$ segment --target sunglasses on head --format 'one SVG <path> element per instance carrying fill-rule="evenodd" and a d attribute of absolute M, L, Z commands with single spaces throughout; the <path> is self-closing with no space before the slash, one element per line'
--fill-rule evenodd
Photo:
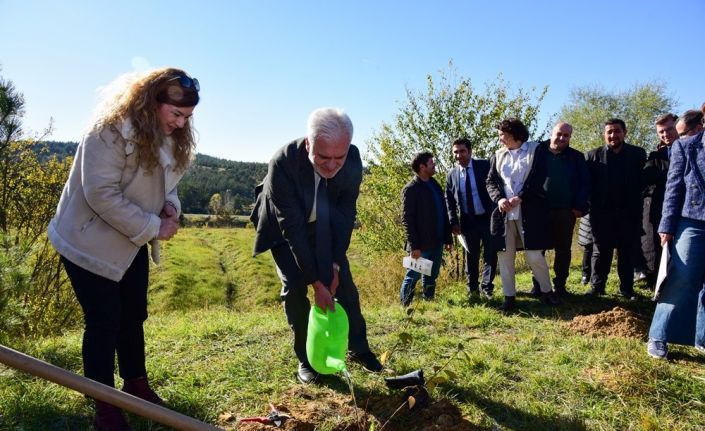
<path fill-rule="evenodd" d="M 184 74 L 180 73 L 179 75 L 169 80 L 169 81 L 174 80 L 178 80 L 182 88 L 193 88 L 196 92 L 200 92 L 200 87 L 199 82 L 196 78 L 192 78 Z"/>

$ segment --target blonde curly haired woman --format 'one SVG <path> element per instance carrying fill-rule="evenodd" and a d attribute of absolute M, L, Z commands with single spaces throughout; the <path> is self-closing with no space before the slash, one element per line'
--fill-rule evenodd
<path fill-rule="evenodd" d="M 164 403 L 149 386 L 146 369 L 143 324 L 147 317 L 147 296 L 149 261 L 147 244 L 151 243 L 152 259 L 158 262 L 158 240 L 168 240 L 177 232 L 180 207 L 176 186 L 190 163 L 195 147 L 191 116 L 199 100 L 199 82 L 180 69 L 164 68 L 134 77 L 120 77 L 107 87 L 123 89 L 106 97 L 94 123 L 78 147 L 68 180 L 63 190 L 55 215 L 48 227 L 49 238 L 58 252 L 84 314 L 85 327 L 82 350 L 85 376 L 103 384 L 114 386 L 114 361 L 117 354 L 120 375 L 124 381 L 123 391 L 158 404 Z M 100 430 L 130 430 L 129 426 L 121 410 L 104 402 L 96 401 L 95 427 Z"/>

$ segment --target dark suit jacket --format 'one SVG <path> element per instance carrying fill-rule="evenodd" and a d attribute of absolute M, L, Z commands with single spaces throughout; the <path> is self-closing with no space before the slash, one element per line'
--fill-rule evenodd
<path fill-rule="evenodd" d="M 651 199 L 651 204 L 649 208 L 649 213 L 644 215 L 649 223 L 658 226 L 661 218 L 666 183 L 669 166 L 668 147 L 663 147 L 650 153 L 646 162 L 643 175 L 644 186 L 643 197 Z"/>
<path fill-rule="evenodd" d="M 466 169 L 458 165 L 449 171 L 447 175 L 445 192 L 449 218 L 451 226 L 458 224 L 463 232 L 470 228 L 469 223 L 472 219 L 468 220 L 466 215 L 462 213 L 462 207 L 461 200 L 465 198 L 460 193 L 461 172 Z M 471 159 L 472 168 L 479 197 L 485 212 L 489 216 L 494 206 L 485 186 L 490 166 L 488 160 L 478 159 Z"/>
<path fill-rule="evenodd" d="M 527 178 L 524 182 L 522 190 L 517 194 L 522 200 L 521 205 L 522 225 L 524 232 L 524 249 L 529 250 L 543 250 L 553 248 L 548 224 L 549 218 L 549 208 L 544 187 L 547 173 L 546 156 L 546 149 L 538 143 L 536 148 Z M 500 211 L 498 205 L 499 200 L 506 197 L 504 182 L 497 169 L 497 154 L 507 150 L 501 150 L 492 155 L 490 162 L 490 170 L 486 182 L 488 193 L 495 205 L 492 213 L 490 230 L 499 251 L 506 248 L 505 237 L 506 214 Z"/>
<path fill-rule="evenodd" d="M 602 238 L 609 233 L 608 227 L 615 223 L 608 200 L 610 186 L 609 181 L 607 158 L 609 147 L 605 145 L 587 152 L 587 162 L 591 177 L 592 188 L 590 203 L 590 219 L 593 236 L 597 239 Z M 633 233 L 638 238 L 642 233 L 641 218 L 643 207 L 642 189 L 643 183 L 643 170 L 646 159 L 645 149 L 625 143 L 622 150 L 626 158 L 625 170 L 626 186 L 626 194 L 622 209 L 626 217 L 634 222 L 626 225 L 633 227 Z"/>
<path fill-rule="evenodd" d="M 442 207 L 439 212 L 443 215 L 442 225 L 443 231 L 441 237 L 436 230 L 438 210 L 436 210 L 434 197 L 428 186 L 416 175 L 402 190 L 402 220 L 406 233 L 408 250 L 429 250 L 443 245 L 452 243 L 451 231 L 447 216 L 447 211 L 441 187 L 435 179 L 431 178 L 429 181 L 432 187 L 436 188 Z"/>
<path fill-rule="evenodd" d="M 289 247 L 303 276 L 305 283 L 309 284 L 319 279 L 316 266 L 314 247 L 309 234 L 308 218 L 313 208 L 315 188 L 314 171 L 305 148 L 304 137 L 283 146 L 270 161 L 267 174 L 263 182 L 256 189 L 256 203 L 250 218 L 256 228 L 254 256 L 275 247 L 284 245 Z M 356 215 L 356 204 L 362 178 L 362 165 L 358 149 L 351 144 L 345 163 L 335 177 L 328 180 L 327 188 L 331 214 L 330 215 L 333 260 L 341 266 L 347 264 L 346 253 L 348 249 Z"/>

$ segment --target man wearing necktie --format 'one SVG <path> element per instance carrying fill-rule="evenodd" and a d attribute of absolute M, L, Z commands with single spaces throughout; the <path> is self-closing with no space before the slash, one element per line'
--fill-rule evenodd
<path fill-rule="evenodd" d="M 485 183 L 490 166 L 488 160 L 472 159 L 472 145 L 470 139 L 461 138 L 454 141 L 452 146 L 454 158 L 459 163 L 447 175 L 446 188 L 445 192 L 449 218 L 453 235 L 462 235 L 467 245 L 464 249 L 465 257 L 465 269 L 467 277 L 467 290 L 468 298 L 479 292 L 488 299 L 492 296 L 493 288 L 493 281 L 496 274 L 497 262 L 497 252 L 490 235 L 490 216 L 493 205 L 486 188 Z M 482 243 L 483 269 L 480 278 L 479 263 L 481 242 Z"/>
<path fill-rule="evenodd" d="M 309 115 L 307 136 L 291 142 L 279 150 L 270 161 L 267 176 L 256 190 L 257 198 L 251 219 L 256 228 L 254 255 L 271 250 L 282 285 L 281 295 L 288 322 L 294 333 L 294 350 L 299 362 L 297 377 L 302 383 L 313 383 L 318 377 L 306 358 L 306 341 L 310 303 L 307 297 L 308 285 L 313 286 L 315 302 L 321 309 L 334 312 L 334 297 L 346 311 L 349 321 L 349 347 L 351 359 L 361 363 L 366 370 L 374 372 L 382 371 L 383 367 L 369 348 L 365 321 L 361 313 L 358 292 L 352 278 L 346 253 L 349 246 L 356 213 L 356 203 L 362 178 L 362 165 L 358 149 L 352 145 L 353 126 L 348 116 L 341 110 L 333 108 L 319 108 Z"/>

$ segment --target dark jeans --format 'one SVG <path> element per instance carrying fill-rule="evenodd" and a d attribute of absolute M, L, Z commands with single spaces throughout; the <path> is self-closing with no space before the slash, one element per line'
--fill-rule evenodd
<path fill-rule="evenodd" d="M 473 221 L 468 223 L 470 226 L 465 228 L 462 233 L 466 240 L 469 250 L 465 250 L 465 270 L 467 278 L 467 288 L 468 292 L 477 291 L 479 287 L 491 293 L 493 289 L 493 281 L 496 275 L 497 269 L 497 251 L 493 245 L 492 239 L 490 233 L 490 217 L 488 213 L 475 217 Z M 483 268 L 480 281 L 479 261 L 480 257 L 480 245 L 482 242 L 482 248 Z"/>
<path fill-rule="evenodd" d="M 79 267 L 62 256 L 61 260 L 72 284 L 75 293 L 84 313 L 85 329 L 83 339 L 82 352 L 85 376 L 93 380 L 114 387 L 115 355 L 117 351 L 120 376 L 124 379 L 131 379 L 146 375 L 143 323 L 147 318 L 148 257 L 147 246 L 143 246 L 120 282 L 115 282 Z"/>
<path fill-rule="evenodd" d="M 638 239 L 641 228 L 641 219 L 627 211 L 613 210 L 603 210 L 599 212 L 593 211 L 591 215 L 591 224 L 594 240 L 592 262 L 591 284 L 596 291 L 604 292 L 607 279 L 610 269 L 614 251 L 617 250 L 617 269 L 620 282 L 620 291 L 627 293 L 633 292 L 634 276 L 634 244 Z"/>
<path fill-rule="evenodd" d="M 294 333 L 294 350 L 299 361 L 307 363 L 306 344 L 310 306 L 310 302 L 307 297 L 308 286 L 304 281 L 300 270 L 288 246 L 284 244 L 271 250 L 282 285 L 281 296 L 287 320 Z M 340 262 L 339 283 L 335 297 L 346 312 L 349 320 L 349 350 L 354 353 L 364 353 L 369 351 L 366 330 L 366 324 L 361 312 L 358 290 L 353 281 L 348 262 Z"/>
<path fill-rule="evenodd" d="M 400 290 L 400 296 L 401 304 L 409 307 L 415 295 L 415 286 L 420 277 L 421 278 L 423 291 L 422 294 L 424 300 L 432 300 L 435 296 L 436 280 L 438 276 L 442 261 L 443 245 L 441 245 L 436 248 L 424 250 L 421 251 L 421 257 L 433 261 L 431 276 L 424 275 L 411 269 L 408 269 L 402 282 Z"/>

